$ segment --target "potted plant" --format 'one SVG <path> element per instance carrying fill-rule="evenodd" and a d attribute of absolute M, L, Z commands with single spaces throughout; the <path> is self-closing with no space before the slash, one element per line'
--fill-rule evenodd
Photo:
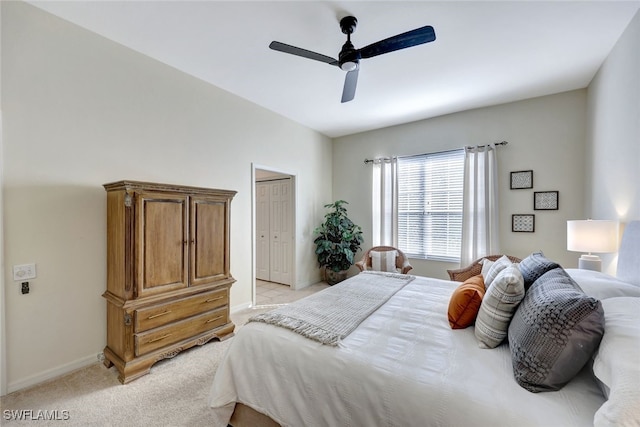
<path fill-rule="evenodd" d="M 325 221 L 313 231 L 317 236 L 314 241 L 316 245 L 316 254 L 320 267 L 324 268 L 326 281 L 331 285 L 338 283 L 346 278 L 347 270 L 353 265 L 355 255 L 363 241 L 361 227 L 353 223 L 347 216 L 347 209 L 342 205 L 349 204 L 343 200 L 339 200 L 324 207 L 331 209 L 325 216 Z"/>

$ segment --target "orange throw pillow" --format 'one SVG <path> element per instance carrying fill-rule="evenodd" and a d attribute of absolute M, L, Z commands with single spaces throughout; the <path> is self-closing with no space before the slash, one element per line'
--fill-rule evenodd
<path fill-rule="evenodd" d="M 450 300 L 448 311 L 448 317 L 450 325 L 452 329 L 462 329 L 472 325 L 475 321 L 483 298 L 485 294 L 485 287 L 482 275 L 478 275 L 468 279 L 454 291 Z"/>

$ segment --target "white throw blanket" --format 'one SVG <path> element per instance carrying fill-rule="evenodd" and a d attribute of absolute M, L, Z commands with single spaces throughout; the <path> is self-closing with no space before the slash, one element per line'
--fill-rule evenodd
<path fill-rule="evenodd" d="M 415 278 L 414 276 L 369 271 L 365 271 L 347 281 L 339 283 L 330 288 L 278 309 L 251 317 L 248 322 L 262 322 L 287 328 L 305 337 L 319 342 L 323 344 L 335 346 L 364 320 L 381 306 L 392 296 Z"/>

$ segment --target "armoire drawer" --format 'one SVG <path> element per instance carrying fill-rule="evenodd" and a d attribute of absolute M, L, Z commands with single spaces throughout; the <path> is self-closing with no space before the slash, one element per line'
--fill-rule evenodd
<path fill-rule="evenodd" d="M 227 323 L 228 315 L 228 306 L 184 320 L 180 321 L 149 331 L 135 334 L 135 355 L 139 356 L 163 347 L 197 335 L 216 328 Z"/>
<path fill-rule="evenodd" d="M 141 309 L 135 310 L 135 332 L 142 332 L 180 320 L 201 313 L 223 306 L 228 305 L 228 289 L 225 288 L 195 295 L 163 304 Z"/>

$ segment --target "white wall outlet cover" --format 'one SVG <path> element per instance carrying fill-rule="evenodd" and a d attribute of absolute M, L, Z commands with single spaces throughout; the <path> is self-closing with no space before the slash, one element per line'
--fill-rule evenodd
<path fill-rule="evenodd" d="M 23 264 L 21 265 L 13 265 L 13 277 L 14 281 L 22 281 L 30 279 L 36 279 L 36 264 Z"/>

